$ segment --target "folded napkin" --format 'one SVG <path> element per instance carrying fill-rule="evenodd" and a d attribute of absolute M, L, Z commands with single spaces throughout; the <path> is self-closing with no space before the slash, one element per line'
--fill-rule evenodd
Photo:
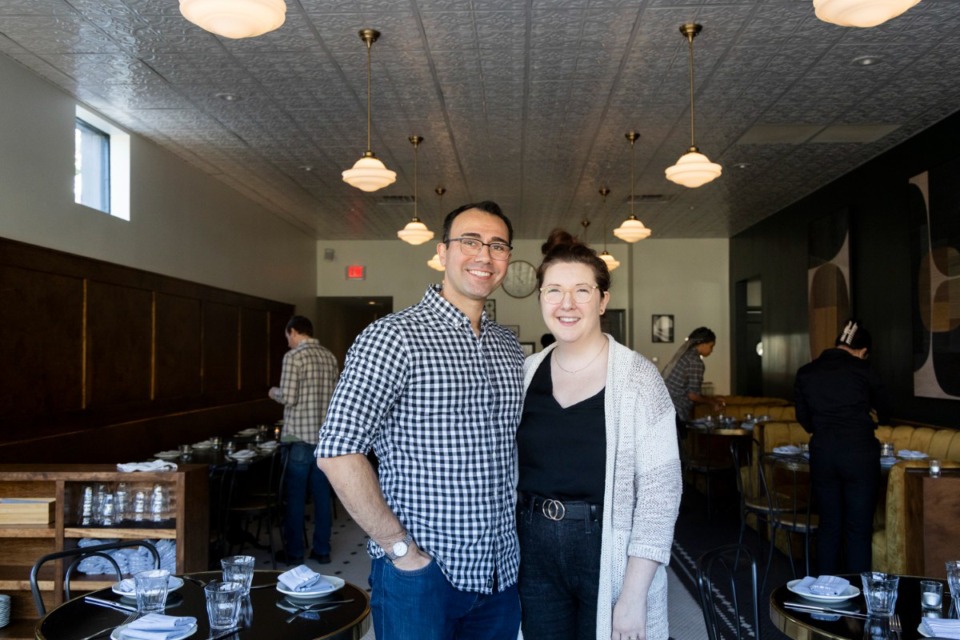
<path fill-rule="evenodd" d="M 847 580 L 837 576 L 826 575 L 822 575 L 816 578 L 809 576 L 805 577 L 793 587 L 794 591 L 816 595 L 836 596 L 845 594 L 851 582 Z"/>
<path fill-rule="evenodd" d="M 125 595 L 135 595 L 135 580 L 132 578 L 126 578 L 117 583 L 116 588 L 120 592 Z"/>
<path fill-rule="evenodd" d="M 174 471 L 178 468 L 174 462 L 159 460 L 144 462 L 120 463 L 117 464 L 118 471 L 123 472 L 152 471 Z"/>
<path fill-rule="evenodd" d="M 904 459 L 923 459 L 928 457 L 927 454 L 921 451 L 905 450 L 901 450 L 897 452 L 897 456 Z"/>
<path fill-rule="evenodd" d="M 171 638 L 182 637 L 185 632 L 197 623 L 196 617 L 186 616 L 172 616 L 156 613 L 150 613 L 130 623 L 122 629 L 121 637 L 125 639 L 148 640 L 167 640 Z"/>
<path fill-rule="evenodd" d="M 245 449 L 234 452 L 227 457 L 229 457 L 238 460 L 248 460 L 256 456 L 258 454 L 252 450 Z"/>
<path fill-rule="evenodd" d="M 923 618 L 920 627 L 921 630 L 930 637 L 954 639 L 960 639 L 960 619 Z"/>
<path fill-rule="evenodd" d="M 897 463 L 897 458 L 893 456 L 882 456 L 880 459 L 881 466 L 888 467 L 893 465 Z"/>
<path fill-rule="evenodd" d="M 333 590 L 333 585 L 328 581 L 322 575 L 315 572 L 305 565 L 300 565 L 282 574 L 278 577 L 278 581 L 282 585 L 289 591 L 301 592 L 320 593 Z"/>
<path fill-rule="evenodd" d="M 784 455 L 797 455 L 801 452 L 798 446 L 792 445 L 786 445 L 782 446 L 774 447 L 773 451 L 775 454 Z"/>

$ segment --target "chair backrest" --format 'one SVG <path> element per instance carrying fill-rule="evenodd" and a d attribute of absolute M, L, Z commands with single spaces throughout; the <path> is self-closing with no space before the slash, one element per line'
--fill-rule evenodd
<path fill-rule="evenodd" d="M 720 547 L 705 552 L 697 561 L 697 581 L 700 601 L 709 640 L 722 640 L 726 638 L 755 638 L 760 637 L 756 560 L 747 546 L 734 544 Z"/>
<path fill-rule="evenodd" d="M 38 559 L 34 564 L 31 570 L 29 579 L 35 607 L 41 617 L 45 615 L 46 611 L 39 585 L 38 577 L 42 566 L 48 562 L 64 559 L 72 559 L 65 572 L 63 585 L 66 600 L 71 599 L 70 582 L 73 574 L 80 562 L 89 557 L 99 557 L 104 559 L 110 564 L 114 571 L 118 581 L 122 579 L 123 575 L 118 562 L 107 552 L 119 549 L 134 547 L 144 547 L 152 554 L 154 561 L 154 568 L 159 570 L 161 562 L 159 554 L 154 544 L 146 540 L 125 540 L 115 542 L 63 550 L 45 555 Z"/>
<path fill-rule="evenodd" d="M 761 480 L 769 498 L 770 509 L 777 526 L 800 530 L 807 528 L 811 525 L 812 506 L 809 467 L 805 462 L 788 458 L 779 458 L 774 455 L 767 455 L 759 468 Z"/>
<path fill-rule="evenodd" d="M 237 462 L 230 460 L 220 464 L 211 466 L 209 473 L 209 512 L 211 552 L 211 558 L 219 558 L 226 554 L 226 533 L 229 516 L 229 510 L 232 504 Z"/>

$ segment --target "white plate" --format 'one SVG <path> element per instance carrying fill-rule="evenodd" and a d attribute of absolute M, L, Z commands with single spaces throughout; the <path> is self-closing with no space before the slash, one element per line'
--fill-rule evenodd
<path fill-rule="evenodd" d="M 161 451 L 154 454 L 155 457 L 163 459 L 170 459 L 179 458 L 179 451 L 175 450 L 170 450 L 168 451 Z"/>
<path fill-rule="evenodd" d="M 253 428 L 249 428 L 240 431 L 235 434 L 236 436 L 245 437 L 257 434 L 259 429 Z"/>
<path fill-rule="evenodd" d="M 183 631 L 170 636 L 168 636 L 168 640 L 181 640 L 193 635 L 197 630 L 198 626 L 196 623 L 188 627 L 185 627 Z M 110 640 L 128 640 L 129 636 L 124 634 L 124 629 L 129 625 L 123 625 L 113 630 L 110 635 Z"/>
<path fill-rule="evenodd" d="M 174 592 L 182 587 L 184 583 L 184 579 L 171 575 L 168 582 L 168 593 Z M 123 591 L 120 586 L 123 583 L 115 583 L 111 589 L 116 594 L 126 598 L 135 598 L 135 591 Z"/>
<path fill-rule="evenodd" d="M 317 592 L 299 592 L 287 590 L 283 585 L 278 583 L 276 590 L 292 599 L 317 599 L 331 594 L 339 590 L 345 585 L 345 581 L 339 577 L 323 575 L 324 578 L 333 585 L 333 588 Z"/>
<path fill-rule="evenodd" d="M 787 585 L 788 590 L 806 599 L 817 602 L 826 603 L 836 603 L 849 600 L 859 595 L 861 591 L 856 587 L 850 584 L 844 593 L 839 595 L 815 595 L 808 592 L 804 592 L 793 589 L 802 580 L 796 579 L 788 582 Z"/>
<path fill-rule="evenodd" d="M 926 453 L 920 452 L 912 452 L 907 454 L 905 450 L 897 451 L 897 457 L 904 460 L 921 460 L 926 459 L 929 457 Z"/>

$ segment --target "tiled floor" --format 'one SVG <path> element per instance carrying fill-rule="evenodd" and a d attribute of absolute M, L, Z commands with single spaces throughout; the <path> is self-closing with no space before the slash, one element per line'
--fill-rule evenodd
<path fill-rule="evenodd" d="M 370 561 L 366 551 L 366 535 L 346 513 L 342 506 L 338 506 L 338 517 L 334 519 L 331 543 L 331 564 L 321 565 L 309 559 L 305 563 L 315 571 L 327 575 L 335 575 L 359 587 L 369 589 L 368 577 L 370 568 Z M 678 640 L 706 640 L 707 636 L 699 606 L 676 577 L 668 569 L 669 583 L 669 608 L 671 635 Z M 269 551 L 256 549 L 247 546 L 243 552 L 253 554 L 257 559 L 257 568 L 270 569 Z M 361 640 L 376 640 L 372 628 Z M 277 565 L 279 570 L 285 569 L 285 565 Z"/>

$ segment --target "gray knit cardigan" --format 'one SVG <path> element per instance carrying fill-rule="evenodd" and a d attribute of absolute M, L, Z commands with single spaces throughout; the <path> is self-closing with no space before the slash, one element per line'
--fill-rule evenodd
<path fill-rule="evenodd" d="M 667 582 L 665 567 L 669 561 L 682 487 L 675 421 L 675 409 L 662 378 L 654 365 L 641 355 L 618 343 L 608 334 L 609 348 L 605 401 L 606 445 L 605 488 L 603 510 L 601 559 L 596 640 L 610 640 L 612 626 L 612 610 L 621 592 L 628 556 L 645 558 L 661 563 L 650 586 L 647 601 L 647 640 L 668 640 Z M 556 345 L 527 358 L 524 367 L 524 389 L 528 388 L 538 366 Z"/>

